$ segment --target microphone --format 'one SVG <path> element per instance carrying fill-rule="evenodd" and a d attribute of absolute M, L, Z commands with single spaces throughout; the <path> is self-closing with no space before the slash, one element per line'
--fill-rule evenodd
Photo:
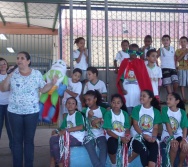
<path fill-rule="evenodd" d="M 8 70 L 7 73 L 8 74 L 12 73 L 18 66 L 19 65 L 14 65 L 14 67 Z"/>

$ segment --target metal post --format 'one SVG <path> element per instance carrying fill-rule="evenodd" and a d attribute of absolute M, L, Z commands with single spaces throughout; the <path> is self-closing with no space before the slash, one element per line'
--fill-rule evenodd
<path fill-rule="evenodd" d="M 87 9 L 86 13 L 87 17 L 87 25 L 86 23 L 87 27 L 87 46 L 89 59 L 88 61 L 90 61 L 88 63 L 90 67 L 91 65 L 91 0 L 87 0 Z"/>
<path fill-rule="evenodd" d="M 62 13 L 62 10 L 59 6 L 59 32 L 58 30 L 59 34 L 58 32 L 59 40 L 59 49 L 60 47 L 59 52 L 60 52 L 59 55 L 61 60 L 62 58 L 62 16 L 61 18 Z"/>
<path fill-rule="evenodd" d="M 69 5 L 70 19 L 70 72 L 72 75 L 73 67 L 73 0 L 70 0 Z"/>
<path fill-rule="evenodd" d="M 109 89 L 110 91 L 109 86 L 109 50 L 108 35 L 108 0 L 105 0 L 105 49 L 106 55 L 105 53 L 106 57 L 106 60 L 105 58 L 106 62 L 106 83 L 108 95 L 107 98 L 108 103 L 109 101 L 109 96 L 110 94 Z"/>

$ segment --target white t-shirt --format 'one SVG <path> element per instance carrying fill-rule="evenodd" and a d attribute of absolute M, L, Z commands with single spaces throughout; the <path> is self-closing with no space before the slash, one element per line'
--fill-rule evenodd
<path fill-rule="evenodd" d="M 158 88 L 158 79 L 162 78 L 162 72 L 161 68 L 156 65 L 152 68 L 150 68 L 147 64 L 146 66 L 149 76 L 150 77 L 153 90 L 155 96 L 159 95 Z"/>
<path fill-rule="evenodd" d="M 80 96 L 82 90 L 82 86 L 81 82 L 74 83 L 72 82 L 72 78 L 68 78 L 68 84 L 67 89 L 77 94 L 78 94 L 76 97 L 77 102 L 80 103 L 81 103 L 80 98 L 79 96 Z M 70 97 L 72 96 L 66 92 L 64 94 L 63 102 L 67 102 L 65 101 Z"/>
<path fill-rule="evenodd" d="M 138 112 L 139 112 L 139 117 L 138 125 L 142 131 L 144 135 L 145 134 L 148 134 L 146 135 L 152 136 L 153 128 L 154 116 L 155 116 L 153 107 L 148 108 L 144 108 L 143 105 L 142 105 L 140 109 L 140 111 L 137 111 L 135 109 L 135 111 L 134 113 L 134 110 L 133 111 L 132 116 L 133 118 L 133 114 L 135 114 L 136 111 L 137 112 L 138 115 Z M 134 128 L 133 125 L 130 130 L 131 132 L 131 136 L 134 137 L 135 137 L 135 136 L 137 133 Z"/>
<path fill-rule="evenodd" d="M 0 105 L 7 105 L 9 100 L 9 96 L 10 92 L 9 91 L 3 92 L 0 91 Z M 7 74 L 4 75 L 0 74 L 0 84 L 7 76 Z"/>
<path fill-rule="evenodd" d="M 123 85 L 123 87 L 127 92 L 126 96 L 125 94 L 124 96 L 126 100 L 126 106 L 129 107 L 134 107 L 140 104 L 140 90 L 137 79 L 136 78 L 135 74 L 133 70 L 129 70 L 127 78 L 124 78 Z M 126 71 L 125 69 L 124 76 L 126 75 Z"/>
<path fill-rule="evenodd" d="M 116 59 L 119 63 L 120 65 L 122 61 L 126 58 L 130 58 L 130 55 L 127 53 L 123 51 L 119 51 L 116 55 L 115 61 Z"/>
<path fill-rule="evenodd" d="M 100 124 L 96 127 L 92 127 L 91 130 L 94 135 L 95 138 L 97 138 L 101 136 L 104 136 L 104 131 L 101 124 Z M 94 114 L 93 117 L 94 118 L 99 118 L 103 119 L 103 115 L 101 110 L 99 106 L 96 110 L 92 110 Z M 86 118 L 88 118 L 88 113 L 90 110 L 90 109 L 89 107 L 86 111 Z M 87 131 L 86 134 L 87 136 Z"/>
<path fill-rule="evenodd" d="M 67 117 L 66 122 L 67 120 L 67 128 L 70 128 L 78 126 L 76 123 L 76 116 L 77 110 L 74 114 L 70 115 L 68 113 Z M 83 142 L 83 141 L 85 135 L 85 131 L 77 131 L 73 132 L 70 132 L 70 136 L 71 135 L 77 139 L 78 141 Z"/>
<path fill-rule="evenodd" d="M 171 127 L 175 138 L 180 137 L 178 136 L 183 136 L 183 132 L 181 126 L 180 128 L 180 124 L 182 117 L 182 115 L 180 109 L 176 112 L 171 111 L 168 107 L 168 109 L 167 114 L 170 120 Z M 166 137 L 169 137 L 169 134 L 166 128 L 166 126 L 167 125 L 163 124 L 163 130 L 161 138 L 161 141 L 164 141 L 164 138 L 166 141 Z"/>
<path fill-rule="evenodd" d="M 22 115 L 23 114 L 31 114 L 39 112 L 39 89 L 44 87 L 46 83 L 43 79 L 43 77 L 39 70 L 32 69 L 31 74 L 27 76 L 22 76 L 17 68 L 13 73 L 13 74 L 10 80 L 10 93 L 9 100 L 8 111 L 13 113 Z"/>
<path fill-rule="evenodd" d="M 102 80 L 98 80 L 95 84 L 93 84 L 89 81 L 87 82 L 84 88 L 83 94 L 84 94 L 89 90 L 97 90 L 102 94 L 106 94 L 107 92 L 106 86 L 104 82 Z"/>
<path fill-rule="evenodd" d="M 122 111 L 122 109 L 119 115 L 113 114 L 115 113 L 111 110 L 107 112 L 111 112 L 112 116 L 111 123 L 112 121 L 113 127 L 116 126 L 120 128 L 117 130 L 110 130 L 118 136 L 123 137 L 125 136 L 125 130 L 124 125 L 125 121 L 125 117 Z M 106 134 L 107 140 L 110 136 L 107 134 L 107 136 Z"/>
<path fill-rule="evenodd" d="M 84 53 L 83 52 L 81 58 L 80 62 L 75 64 L 74 67 L 74 68 L 78 68 L 82 70 L 86 70 L 88 68 L 88 64 L 86 60 L 86 57 Z M 80 53 L 80 51 L 79 50 L 75 50 L 73 53 L 73 58 L 76 59 L 79 57 Z"/>
<path fill-rule="evenodd" d="M 174 61 L 175 52 L 174 48 L 171 46 L 170 46 L 168 51 L 167 49 L 162 47 L 161 49 L 160 47 L 160 54 L 161 66 L 162 70 L 164 68 L 175 69 L 175 59 Z"/>

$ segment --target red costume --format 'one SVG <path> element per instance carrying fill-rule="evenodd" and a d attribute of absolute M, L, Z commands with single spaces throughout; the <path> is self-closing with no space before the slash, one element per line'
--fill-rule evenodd
<path fill-rule="evenodd" d="M 136 58 L 131 60 L 130 61 L 127 57 L 126 59 L 124 59 L 121 63 L 118 73 L 117 80 L 116 85 L 117 83 L 118 93 L 121 94 L 124 98 L 123 92 L 122 94 L 122 90 L 119 83 L 121 79 L 121 78 L 125 71 L 127 67 L 130 68 L 132 68 L 134 71 L 134 73 L 138 82 L 138 84 L 140 88 L 141 91 L 145 90 L 145 89 L 153 91 L 150 78 L 149 77 L 144 61 L 141 59 Z"/>

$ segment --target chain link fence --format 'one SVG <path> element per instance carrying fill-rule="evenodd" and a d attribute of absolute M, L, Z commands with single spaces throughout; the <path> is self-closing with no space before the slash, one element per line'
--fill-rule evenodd
<path fill-rule="evenodd" d="M 161 37 L 165 34 L 169 34 L 171 37 L 171 45 L 176 48 L 180 47 L 178 41 L 181 36 L 188 36 L 188 14 L 187 16 L 188 1 L 184 0 L 153 0 L 152 2 L 148 0 L 130 0 L 126 1 L 108 1 L 108 27 L 105 27 L 105 16 L 104 3 L 97 1 L 93 2 L 91 8 L 91 65 L 96 67 L 100 67 L 104 68 L 106 66 L 105 57 L 105 29 L 108 29 L 109 57 L 109 67 L 113 67 L 113 61 L 118 51 L 121 50 L 121 41 L 126 38 L 131 43 L 136 43 L 141 47 L 144 45 L 143 40 L 146 35 L 151 35 L 153 39 L 152 45 L 157 49 L 161 47 Z M 74 5 L 73 16 L 73 38 L 75 39 L 81 36 L 87 39 L 87 6 L 82 4 L 83 5 Z M 61 8 L 62 10 L 62 26 L 63 56 L 66 60 L 70 66 L 70 21 L 69 8 L 65 6 Z M 77 49 L 75 44 L 73 49 Z"/>

